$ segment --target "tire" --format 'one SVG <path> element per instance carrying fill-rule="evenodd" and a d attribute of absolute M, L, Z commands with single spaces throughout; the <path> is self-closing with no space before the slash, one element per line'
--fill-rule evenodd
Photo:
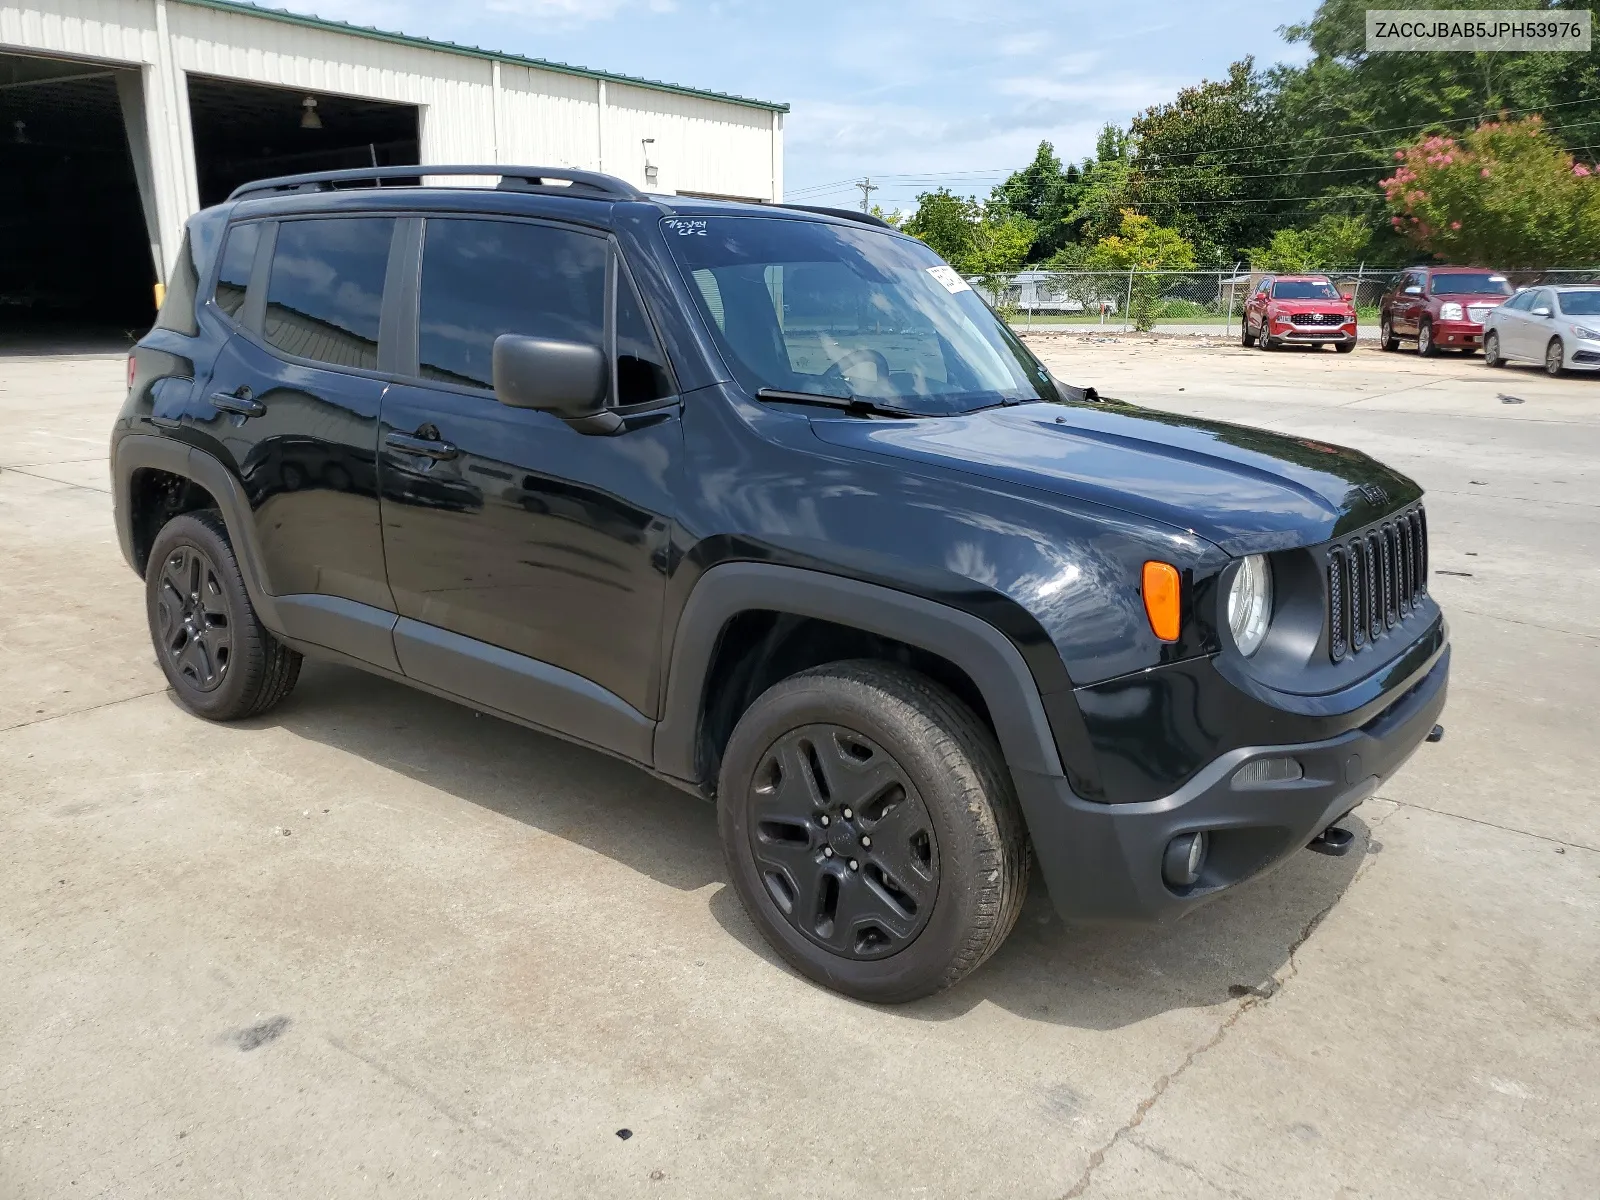
<path fill-rule="evenodd" d="M 1419 356 L 1434 357 L 1438 355 L 1438 347 L 1433 338 L 1433 333 L 1430 321 L 1424 320 L 1419 323 L 1417 337 L 1417 352 Z"/>
<path fill-rule="evenodd" d="M 1279 344 L 1268 332 L 1269 328 L 1268 322 L 1264 317 L 1257 339 L 1257 346 L 1264 351 L 1275 351 Z"/>
<path fill-rule="evenodd" d="M 213 509 L 177 515 L 163 527 L 154 542 L 146 569 L 147 617 L 157 660 L 179 701 L 194 714 L 215 721 L 235 720 L 266 711 L 287 696 L 297 682 L 302 656 L 277 641 L 261 624 L 251 604 L 221 516 Z"/>
<path fill-rule="evenodd" d="M 1342 342 L 1334 343 L 1334 347 L 1338 353 L 1351 353 L 1355 348 L 1357 343 L 1353 340 L 1348 342 Z"/>
<path fill-rule="evenodd" d="M 860 1000 L 881 1003 L 907 1002 L 948 987 L 980 965 L 998 948 L 1016 922 L 1027 888 L 1030 859 L 1024 823 L 1000 749 L 988 728 L 951 692 L 923 676 L 896 665 L 864 660 L 828 664 L 785 679 L 764 692 L 740 719 L 726 748 L 718 786 L 719 827 L 729 871 L 743 904 L 764 937 L 786 962 L 811 980 Z"/>
<path fill-rule="evenodd" d="M 1241 323 L 1241 346 L 1248 348 L 1256 344 L 1256 336 L 1250 332 L 1249 325 L 1247 317 L 1243 317 Z"/>
<path fill-rule="evenodd" d="M 1389 314 L 1383 314 L 1380 322 L 1379 345 L 1382 350 L 1390 352 L 1398 351 L 1400 347 L 1400 340 L 1393 332 L 1392 320 Z"/>
<path fill-rule="evenodd" d="M 1544 365 L 1547 375 L 1554 377 L 1560 377 L 1565 372 L 1564 351 L 1564 345 L 1559 337 L 1553 337 L 1547 345 L 1544 358 Z"/>
<path fill-rule="evenodd" d="M 1491 330 L 1485 336 L 1483 346 L 1484 363 L 1491 368 L 1503 368 L 1506 364 L 1506 360 L 1500 355 L 1498 332 Z"/>

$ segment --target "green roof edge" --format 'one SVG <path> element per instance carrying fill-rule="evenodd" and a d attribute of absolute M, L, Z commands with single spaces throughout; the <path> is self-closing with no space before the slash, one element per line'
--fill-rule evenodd
<path fill-rule="evenodd" d="M 391 43 L 434 50 L 576 76 L 782 113 L 791 111 L 790 105 L 639 78 L 518 55 L 351 24 L 346 22 L 256 5 L 238 0 L 177 0 L 186 4 L 315 28 Z"/>

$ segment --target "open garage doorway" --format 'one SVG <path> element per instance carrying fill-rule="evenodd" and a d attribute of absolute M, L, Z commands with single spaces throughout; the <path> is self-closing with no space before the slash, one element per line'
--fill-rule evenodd
<path fill-rule="evenodd" d="M 0 53 L 0 348 L 89 347 L 103 341 L 122 342 L 149 327 L 154 315 L 155 266 L 118 89 L 139 86 L 139 73 L 95 63 Z"/>
<path fill-rule="evenodd" d="M 271 176 L 379 165 L 414 165 L 420 161 L 419 110 L 414 106 L 273 87 L 190 74 L 188 89 L 201 206 L 218 203 L 240 184 Z"/>

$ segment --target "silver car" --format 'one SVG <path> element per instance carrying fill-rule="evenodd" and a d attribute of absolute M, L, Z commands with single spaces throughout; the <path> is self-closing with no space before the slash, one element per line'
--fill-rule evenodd
<path fill-rule="evenodd" d="M 1600 370 L 1600 285 L 1577 285 L 1569 286 L 1536 286 L 1524 289 L 1485 315 L 1483 348 L 1486 365 L 1499 367 L 1514 359 L 1541 363 L 1549 375 L 1559 375 L 1565 370 Z"/>

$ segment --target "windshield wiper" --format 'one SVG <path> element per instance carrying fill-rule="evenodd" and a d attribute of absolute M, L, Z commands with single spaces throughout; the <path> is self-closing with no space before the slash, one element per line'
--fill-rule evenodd
<path fill-rule="evenodd" d="M 885 415 L 900 418 L 915 418 L 924 415 L 880 404 L 870 399 L 849 394 L 843 396 L 763 387 L 756 392 L 757 399 L 808 404 L 838 409 L 852 413 Z"/>

